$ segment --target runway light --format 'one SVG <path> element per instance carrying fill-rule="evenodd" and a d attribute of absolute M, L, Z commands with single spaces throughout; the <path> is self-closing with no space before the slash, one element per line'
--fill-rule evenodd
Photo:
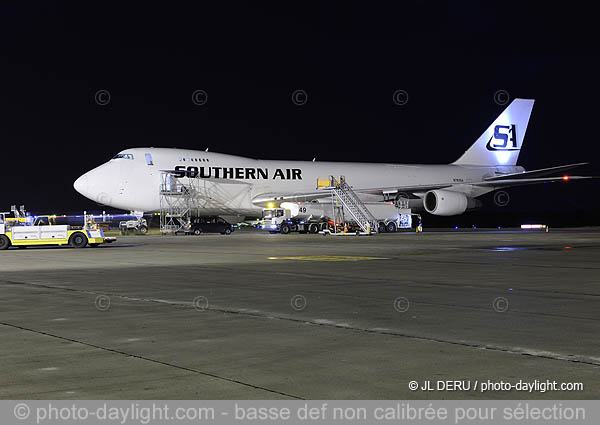
<path fill-rule="evenodd" d="M 564 181 L 568 181 L 569 180 L 569 176 L 568 175 L 564 175 L 563 178 Z"/>
<path fill-rule="evenodd" d="M 544 229 L 545 227 L 545 225 L 539 224 L 522 224 L 521 227 L 522 230 L 537 229 Z"/>

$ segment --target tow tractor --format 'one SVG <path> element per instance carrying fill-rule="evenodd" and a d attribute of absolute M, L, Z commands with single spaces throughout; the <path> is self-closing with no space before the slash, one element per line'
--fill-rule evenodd
<path fill-rule="evenodd" d="M 79 227 L 67 225 L 34 225 L 34 220 L 30 220 L 30 217 L 26 217 L 25 212 L 23 207 L 19 210 L 13 207 L 12 211 L 13 217 L 6 217 L 12 213 L 4 212 L 0 212 L 0 250 L 5 250 L 12 246 L 23 248 L 30 246 L 51 245 L 69 245 L 75 248 L 82 248 L 87 246 L 96 247 L 104 243 L 110 243 L 117 240 L 113 237 L 106 237 L 102 229 L 95 223 L 91 217 L 84 213 L 84 221 L 83 226 Z"/>

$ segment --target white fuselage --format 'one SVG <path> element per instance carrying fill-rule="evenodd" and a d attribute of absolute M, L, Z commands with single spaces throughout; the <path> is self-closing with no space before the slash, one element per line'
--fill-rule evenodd
<path fill-rule="evenodd" d="M 463 193 L 472 198 L 482 195 L 492 189 L 470 186 L 469 182 L 479 182 L 497 172 L 509 173 L 523 171 L 521 166 L 497 166 L 491 167 L 447 165 L 402 165 L 398 164 L 302 161 L 259 160 L 224 154 L 192 150 L 164 148 L 134 148 L 123 151 L 116 157 L 83 175 L 74 184 L 75 189 L 86 197 L 104 205 L 126 210 L 152 212 L 159 211 L 161 178 L 163 170 L 184 170 L 187 176 L 196 175 L 203 188 L 200 201 L 205 215 L 231 215 L 233 210 L 238 216 L 259 217 L 263 207 L 257 203 L 257 199 L 274 195 L 287 195 L 315 193 L 317 178 L 326 175 L 345 176 L 348 183 L 359 193 L 370 200 L 383 200 L 385 191 L 392 193 L 397 187 L 412 187 L 411 193 L 419 195 L 419 188 L 437 185 L 444 186 Z"/>

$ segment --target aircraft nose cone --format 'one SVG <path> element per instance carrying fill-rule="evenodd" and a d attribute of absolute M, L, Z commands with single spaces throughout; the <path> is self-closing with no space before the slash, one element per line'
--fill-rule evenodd
<path fill-rule="evenodd" d="M 76 191 L 85 196 L 88 192 L 88 188 L 89 186 L 87 174 L 83 174 L 85 175 L 80 176 L 74 183 L 73 185 Z"/>

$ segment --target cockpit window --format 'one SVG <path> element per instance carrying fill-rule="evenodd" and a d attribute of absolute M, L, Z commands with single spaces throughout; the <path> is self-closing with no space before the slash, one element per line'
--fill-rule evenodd
<path fill-rule="evenodd" d="M 113 159 L 126 159 L 133 160 L 134 158 L 133 154 L 126 154 L 120 153 L 113 157 Z"/>

